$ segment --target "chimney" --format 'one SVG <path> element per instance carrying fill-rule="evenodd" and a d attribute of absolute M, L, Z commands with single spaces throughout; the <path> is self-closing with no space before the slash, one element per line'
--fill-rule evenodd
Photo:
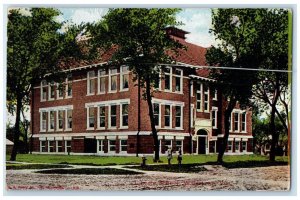
<path fill-rule="evenodd" d="M 185 35 L 190 33 L 188 32 L 183 30 L 175 27 L 167 27 L 166 29 L 166 33 L 169 35 L 184 39 L 184 40 L 186 39 Z"/>

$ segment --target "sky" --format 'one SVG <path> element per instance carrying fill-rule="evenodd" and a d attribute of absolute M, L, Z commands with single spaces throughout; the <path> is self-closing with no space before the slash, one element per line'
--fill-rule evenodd
<path fill-rule="evenodd" d="M 190 9 L 183 9 L 177 16 L 177 20 L 183 23 L 184 25 L 177 27 L 189 32 L 191 33 L 186 35 L 187 41 L 204 47 L 209 47 L 212 45 L 216 45 L 216 43 L 213 36 L 208 32 L 211 27 L 211 9 L 207 8 L 192 8 Z M 58 19 L 60 21 L 67 21 L 70 23 L 80 24 L 82 22 L 94 22 L 102 18 L 102 16 L 106 14 L 108 10 L 107 8 L 62 8 L 58 9 L 63 13 Z"/>

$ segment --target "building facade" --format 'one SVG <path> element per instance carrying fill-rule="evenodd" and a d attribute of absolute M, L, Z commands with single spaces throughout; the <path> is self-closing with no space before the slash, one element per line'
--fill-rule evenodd
<path fill-rule="evenodd" d="M 69 70 L 70 74 L 63 83 L 48 82 L 44 80 L 34 87 L 31 104 L 32 149 L 33 153 L 48 154 L 72 154 L 113 156 L 122 155 L 153 154 L 154 146 L 149 117 L 147 103 L 138 93 L 142 91 L 133 80 L 134 75 L 127 66 L 110 66 L 105 59 L 100 63 L 88 65 L 75 66 Z M 153 95 L 153 107 L 154 117 L 160 143 L 160 153 L 164 155 L 169 147 L 176 152 L 180 147 L 185 154 L 204 154 L 217 153 L 224 133 L 223 115 L 227 102 L 222 95 L 222 90 L 213 88 L 214 80 L 208 78 L 209 71 L 198 67 L 205 65 L 205 55 L 206 49 L 185 41 L 185 32 L 178 29 L 171 29 L 167 32 L 174 38 L 186 46 L 188 50 L 181 50 L 176 59 L 176 64 L 160 66 L 161 74 Z M 230 134 L 226 154 L 252 154 L 252 128 L 251 109 L 241 109 L 238 104 L 233 111 L 230 122 Z"/>

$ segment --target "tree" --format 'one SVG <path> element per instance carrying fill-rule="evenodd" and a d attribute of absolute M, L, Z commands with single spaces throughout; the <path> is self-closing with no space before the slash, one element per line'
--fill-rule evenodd
<path fill-rule="evenodd" d="M 287 36 L 287 11 L 280 9 L 218 9 L 213 15 L 213 27 L 211 31 L 221 42 L 217 49 L 214 47 L 208 50 L 207 59 L 210 64 L 227 67 L 248 68 L 263 69 L 268 70 L 287 69 L 287 64 L 288 50 L 287 45 L 288 41 Z M 275 152 L 275 145 L 277 139 L 274 122 L 275 118 L 276 106 L 280 95 L 280 91 L 284 81 L 285 74 L 283 73 L 266 71 L 256 72 L 249 70 L 241 76 L 242 71 L 238 70 L 228 70 L 218 71 L 214 70 L 212 76 L 216 77 L 219 83 L 223 83 L 222 88 L 225 98 L 229 99 L 225 113 L 224 121 L 225 127 L 225 131 L 223 144 L 217 160 L 222 161 L 222 157 L 225 150 L 229 133 L 229 127 L 228 118 L 231 111 L 237 101 L 241 104 L 248 102 L 253 92 L 258 92 L 263 84 L 268 94 L 271 94 L 271 105 L 272 109 L 270 123 L 270 131 L 273 135 L 271 152 Z M 275 160 L 274 154 L 270 154 L 270 160 Z M 264 96 L 266 102 L 269 97 Z"/>
<path fill-rule="evenodd" d="M 111 48 L 112 46 L 117 47 L 111 61 L 115 63 L 128 65 L 130 69 L 136 76 L 134 81 L 138 80 L 138 84 L 144 89 L 143 95 L 147 102 L 149 111 L 149 115 L 154 143 L 155 153 L 155 160 L 159 160 L 159 142 L 155 126 L 152 102 L 152 87 L 158 80 L 160 71 L 158 67 L 159 63 L 170 63 L 173 59 L 165 52 L 171 51 L 176 53 L 178 48 L 183 48 L 180 44 L 166 34 L 166 28 L 170 26 L 175 26 L 179 24 L 176 20 L 175 14 L 180 11 L 178 9 L 110 9 L 102 21 L 92 25 L 88 30 L 91 36 L 90 43 L 93 49 L 108 47 Z"/>
<path fill-rule="evenodd" d="M 61 68 L 59 68 L 59 63 L 67 60 L 71 57 L 74 58 L 78 58 L 82 55 L 80 45 L 76 42 L 76 37 L 82 27 L 83 26 L 72 26 L 65 32 L 60 31 L 63 24 L 58 22 L 54 19 L 61 13 L 58 10 L 50 8 L 32 8 L 27 10 L 27 15 L 23 14 L 22 9 L 14 9 L 10 10 L 8 15 L 7 34 L 8 38 L 7 45 L 7 106 L 11 112 L 15 114 L 16 118 L 14 133 L 14 145 L 10 160 L 16 160 L 17 150 L 19 141 L 20 131 L 21 112 L 23 109 L 24 105 L 28 105 L 30 97 L 30 93 L 34 85 L 47 73 L 51 73 L 53 75 L 46 78 L 51 79 L 59 79 Z"/>

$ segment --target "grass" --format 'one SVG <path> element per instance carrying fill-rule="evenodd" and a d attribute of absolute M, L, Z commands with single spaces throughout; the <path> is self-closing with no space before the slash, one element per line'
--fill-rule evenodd
<path fill-rule="evenodd" d="M 35 173 L 52 174 L 76 174 L 93 175 L 130 175 L 143 174 L 143 173 L 132 171 L 120 169 L 106 168 L 81 168 L 79 169 L 55 169 L 38 171 Z"/>
<path fill-rule="evenodd" d="M 155 165 L 139 166 L 134 166 L 129 168 L 131 168 L 143 170 L 150 171 L 158 171 L 167 172 L 184 173 L 197 173 L 202 171 L 206 171 L 206 169 L 202 166 L 198 164 L 183 164 L 180 166 L 176 164 L 170 166 L 165 164 L 163 165 Z"/>
<path fill-rule="evenodd" d="M 45 169 L 58 168 L 62 168 L 71 167 L 67 165 L 56 165 L 40 164 L 6 164 L 6 169 L 9 170 L 15 170 L 32 169 Z"/>
<path fill-rule="evenodd" d="M 66 164 L 89 165 L 101 166 L 116 165 L 140 165 L 142 161 L 142 158 L 133 156 L 127 157 L 117 157 L 109 156 L 111 157 L 99 156 L 80 156 L 74 155 L 70 156 L 66 155 L 50 155 L 28 154 L 17 154 L 17 161 L 21 162 L 36 163 Z M 237 166 L 241 166 L 252 165 L 262 163 L 271 163 L 268 161 L 268 157 L 259 155 L 229 155 L 224 157 L 224 162 L 233 167 L 235 162 Z M 214 163 L 217 159 L 217 155 L 184 155 L 183 157 L 182 164 L 197 164 Z M 288 157 L 276 157 L 276 161 L 283 164 L 287 164 L 288 160 Z M 147 164 L 153 164 L 153 157 L 149 156 L 147 159 Z M 160 157 L 162 163 L 167 163 L 167 159 L 165 155 Z M 177 164 L 176 156 L 174 156 L 172 160 L 172 164 Z M 9 156 L 5 158 L 9 161 Z"/>

